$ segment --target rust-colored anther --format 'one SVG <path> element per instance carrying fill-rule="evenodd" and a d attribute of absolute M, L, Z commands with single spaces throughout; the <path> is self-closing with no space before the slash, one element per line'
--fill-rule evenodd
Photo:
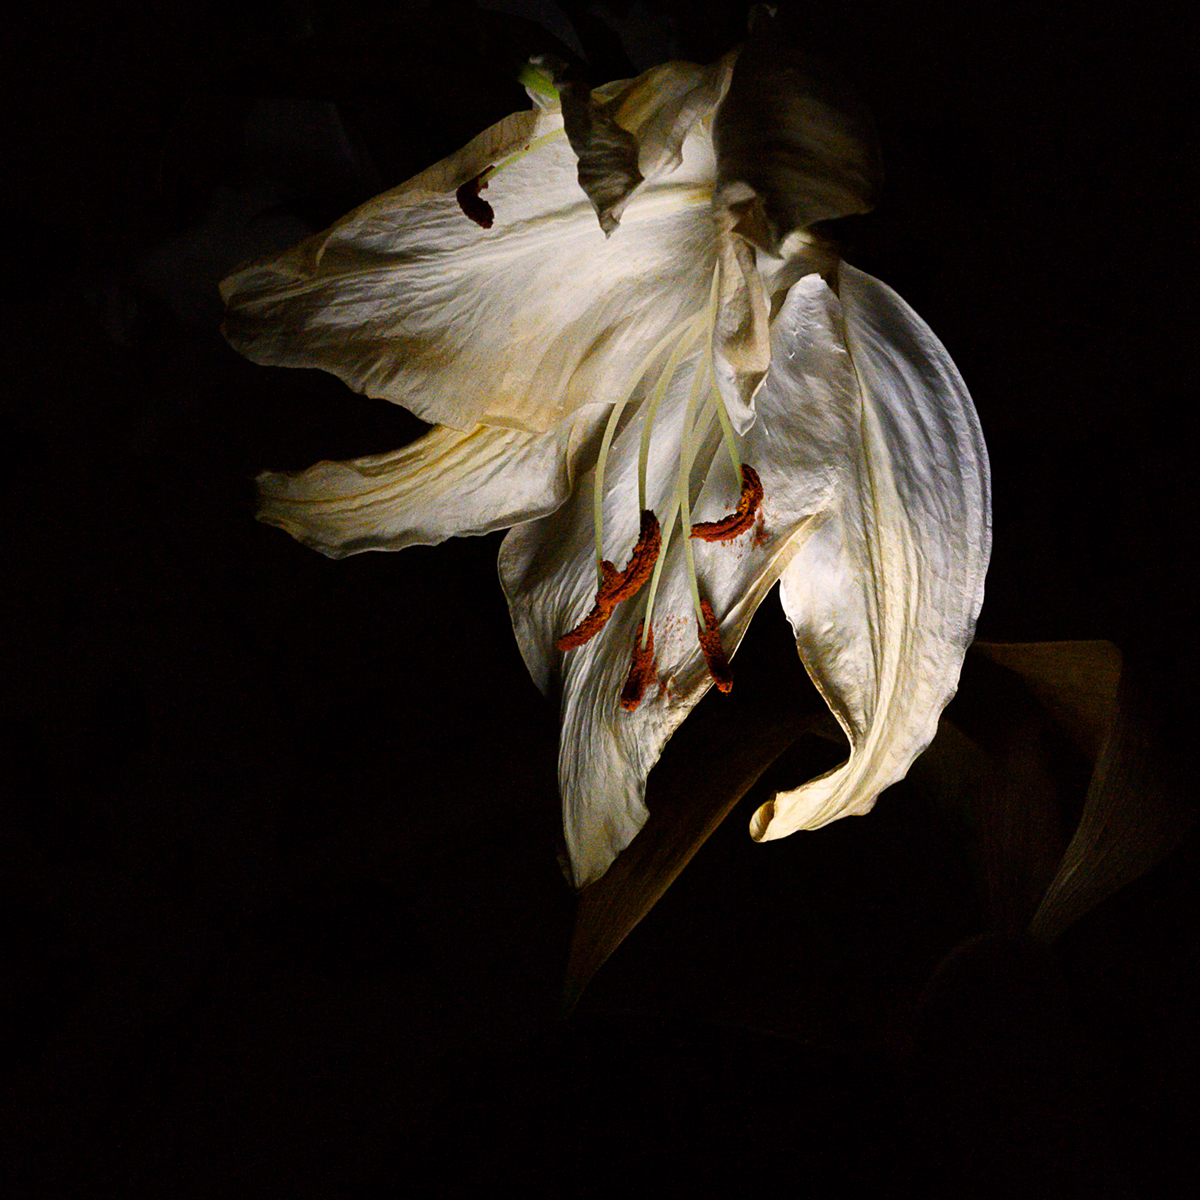
<path fill-rule="evenodd" d="M 698 523 L 692 526 L 691 537 L 711 542 L 719 542 L 731 540 L 752 527 L 764 496 L 763 488 L 757 472 L 747 464 L 742 464 L 742 490 L 735 512 L 717 521 Z"/>
<path fill-rule="evenodd" d="M 494 219 L 494 211 L 490 204 L 480 196 L 480 192 L 488 186 L 487 181 L 484 177 L 491 168 L 489 167 L 477 176 L 460 186 L 456 192 L 456 199 L 464 214 L 484 229 L 491 229 Z"/>
<path fill-rule="evenodd" d="M 710 673 L 719 691 L 727 693 L 731 690 L 733 680 L 731 669 L 721 644 L 718 623 L 710 603 L 706 600 L 701 600 L 701 609 L 704 619 L 704 626 L 697 622 L 698 637 Z"/>
<path fill-rule="evenodd" d="M 601 630 L 619 603 L 632 597 L 650 577 L 661 549 L 661 533 L 658 520 L 650 509 L 641 512 L 639 537 L 626 567 L 619 572 L 609 560 L 601 562 L 603 583 L 597 592 L 593 608 L 578 625 L 561 637 L 556 644 L 561 652 L 573 649 L 587 642 Z"/>
<path fill-rule="evenodd" d="M 635 639 L 629 675 L 622 691 L 620 699 L 621 707 L 625 710 L 631 712 L 637 708 L 649 683 L 657 677 L 657 666 L 652 626 L 643 645 L 644 620 L 639 625 Z"/>

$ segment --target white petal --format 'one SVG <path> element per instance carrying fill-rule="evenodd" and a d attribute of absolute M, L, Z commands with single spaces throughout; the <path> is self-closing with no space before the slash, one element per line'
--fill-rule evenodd
<path fill-rule="evenodd" d="M 600 876 L 645 822 L 644 781 L 668 738 L 711 684 L 696 638 L 692 604 L 683 569 L 683 548 L 678 529 L 668 548 L 654 623 L 661 690 L 630 713 L 619 708 L 619 697 L 628 674 L 640 611 L 639 599 L 621 604 L 597 637 L 563 655 L 554 643 L 590 609 L 597 587 L 592 510 L 594 472 L 586 474 L 566 505 L 549 517 L 512 529 L 502 546 L 499 567 L 518 642 L 536 684 L 561 698 L 559 777 L 565 832 L 577 886 Z M 605 556 L 623 567 L 638 536 L 638 456 L 645 406 L 635 413 L 613 443 L 605 479 Z M 675 492 L 681 432 L 696 355 L 670 385 L 655 422 L 647 484 L 648 503 L 660 515 L 667 511 Z M 701 471 L 713 453 L 710 445 L 701 454 Z"/>
<path fill-rule="evenodd" d="M 773 837 L 869 808 L 879 791 L 901 776 L 932 735 L 939 713 L 953 692 L 980 603 L 991 529 L 986 457 L 971 403 L 953 365 L 919 318 L 883 285 L 844 265 L 843 304 L 817 275 L 794 286 L 775 326 L 773 368 L 758 398 L 759 419 L 740 442 L 743 459 L 758 470 L 765 492 L 761 521 L 731 544 L 695 544 L 698 577 L 720 620 L 722 643 L 732 655 L 759 603 L 778 579 L 805 665 L 852 740 L 849 764 L 793 793 L 780 794 L 758 820 L 758 836 Z M 560 781 L 567 841 L 579 887 L 601 875 L 645 822 L 644 784 L 665 743 L 712 683 L 698 648 L 680 538 L 670 543 L 654 619 L 660 688 L 629 714 L 618 707 L 640 614 L 637 600 L 623 604 L 593 641 L 563 656 L 553 642 L 588 610 L 596 588 L 589 479 L 585 477 L 570 502 L 551 516 L 513 530 L 503 544 L 500 568 L 519 644 L 538 686 L 561 695 Z M 640 408 L 614 442 L 605 483 L 605 554 L 622 566 L 637 535 L 636 454 L 643 416 Z M 669 390 L 655 426 L 647 499 L 661 517 L 670 503 L 690 370 L 685 368 Z M 714 520 L 732 509 L 740 487 L 718 438 L 710 434 L 697 454 L 695 520 Z"/>
<path fill-rule="evenodd" d="M 606 413 L 591 405 L 579 411 L 575 420 L 547 433 L 535 434 L 520 430 L 479 426 L 467 433 L 438 426 L 412 444 L 394 452 L 343 462 L 322 462 L 300 473 L 265 473 L 258 478 L 261 500 L 258 519 L 286 530 L 303 543 L 335 559 L 370 549 L 398 550 L 411 545 L 433 545 L 453 536 L 487 533 L 551 513 L 564 502 L 574 485 L 574 463 L 586 451 Z"/>
<path fill-rule="evenodd" d="M 679 166 L 642 185 L 627 203 L 619 232 L 607 240 L 576 177 L 576 160 L 562 132 L 562 116 L 557 110 L 517 115 L 479 137 L 468 149 L 358 210 L 326 231 L 270 263 L 247 268 L 225 282 L 227 338 L 258 363 L 328 369 L 358 391 L 397 402 L 429 422 L 467 431 L 481 423 L 544 432 L 560 424 L 584 403 L 614 403 L 630 390 L 644 349 L 705 302 L 714 258 L 709 205 L 715 166 L 710 139 L 698 122 L 683 141 Z M 480 194 L 495 211 L 492 228 L 482 228 L 463 213 L 453 189 L 532 139 L 530 152 L 502 166 Z"/>
<path fill-rule="evenodd" d="M 921 319 L 890 288 L 845 264 L 840 273 L 841 312 L 853 367 L 850 400 L 839 418 L 847 451 L 829 477 L 834 500 L 782 575 L 781 595 L 803 662 L 851 741 L 851 756 L 845 765 L 795 790 L 779 793 L 755 814 L 750 830 L 757 839 L 771 839 L 870 809 L 879 793 L 901 777 L 934 735 L 940 713 L 953 694 L 982 599 L 984 576 L 990 550 L 990 495 L 986 451 L 971 400 L 949 356 Z M 798 386 L 796 361 L 783 352 L 759 402 L 762 413 L 770 391 L 780 404 Z M 779 340 L 802 310 L 799 284 L 780 318 Z M 827 320 L 836 318 L 836 304 L 826 305 Z"/>

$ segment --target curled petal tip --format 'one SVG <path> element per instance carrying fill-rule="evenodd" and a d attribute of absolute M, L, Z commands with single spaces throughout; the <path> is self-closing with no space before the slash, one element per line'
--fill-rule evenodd
<path fill-rule="evenodd" d="M 753 840 L 758 841 L 770 840 L 769 829 L 774 816 L 774 797 L 758 808 L 752 816 L 749 829 L 750 834 Z"/>

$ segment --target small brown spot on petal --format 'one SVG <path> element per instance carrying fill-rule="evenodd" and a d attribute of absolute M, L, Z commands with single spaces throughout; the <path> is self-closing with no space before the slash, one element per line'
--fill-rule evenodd
<path fill-rule="evenodd" d="M 701 609 L 704 619 L 704 626 L 697 622 L 698 637 L 709 671 L 719 691 L 728 693 L 732 686 L 732 672 L 720 641 L 718 624 L 710 603 L 706 600 L 701 600 Z"/>
<path fill-rule="evenodd" d="M 625 569 L 619 572 L 611 562 L 603 561 L 601 565 L 603 581 L 597 593 L 593 607 L 581 622 L 557 640 L 557 648 L 561 651 L 571 650 L 587 642 L 601 630 L 618 604 L 634 595 L 650 577 L 661 548 L 661 532 L 658 520 L 652 510 L 645 510 L 641 513 L 639 537 Z"/>
<path fill-rule="evenodd" d="M 647 686 L 657 675 L 657 667 L 652 626 L 643 646 L 644 621 L 639 623 L 634 645 L 629 675 L 622 691 L 620 699 L 621 707 L 630 713 L 637 708 L 642 699 Z"/>
<path fill-rule="evenodd" d="M 764 494 L 760 479 L 756 471 L 746 463 L 741 466 L 742 478 L 742 491 L 734 513 L 717 521 L 694 524 L 691 531 L 691 537 L 711 542 L 729 541 L 751 528 L 762 503 Z"/>
<path fill-rule="evenodd" d="M 479 195 L 480 191 L 488 186 L 487 181 L 484 177 L 491 168 L 489 167 L 477 176 L 460 186 L 456 192 L 456 198 L 460 207 L 466 216 L 484 229 L 491 229 L 494 219 L 494 209 Z"/>

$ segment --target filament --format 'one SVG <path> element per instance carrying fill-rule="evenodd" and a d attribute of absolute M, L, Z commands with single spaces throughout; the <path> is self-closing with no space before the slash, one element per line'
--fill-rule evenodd
<path fill-rule="evenodd" d="M 713 391 L 717 393 L 716 413 L 722 429 L 722 440 L 729 453 L 733 467 L 735 479 L 740 482 L 742 478 L 742 464 L 735 437 L 723 398 L 714 383 Z"/>
<path fill-rule="evenodd" d="M 527 147 L 510 155 L 497 164 L 489 167 L 478 177 L 481 185 L 487 182 L 502 170 L 519 160 L 528 154 L 561 137 L 565 137 L 565 129 L 557 128 L 532 140 Z"/>
<path fill-rule="evenodd" d="M 642 436 L 643 454 L 648 446 L 648 431 L 669 376 L 674 374 L 684 348 L 689 345 L 705 314 L 699 313 L 674 326 L 660 338 L 643 358 L 631 377 L 633 381 L 625 395 L 614 404 L 608 418 L 595 469 L 593 495 L 594 539 L 599 582 L 603 587 L 604 577 L 601 565 L 604 560 L 603 545 L 603 486 L 608 456 L 621 414 L 654 362 L 674 339 L 676 343 L 666 366 L 655 387 Z M 645 498 L 645 466 L 644 459 L 639 462 L 639 512 L 647 509 Z"/>
<path fill-rule="evenodd" d="M 653 571 L 647 596 L 643 627 L 643 646 L 651 630 L 654 604 L 669 544 L 679 512 L 679 507 L 677 499 L 671 505 L 662 526 L 662 541 L 659 555 Z"/>
<path fill-rule="evenodd" d="M 707 314 L 702 311 L 697 313 L 677 327 L 679 338 L 669 358 L 652 391 L 642 429 L 639 456 L 638 480 L 639 494 L 639 508 L 647 508 L 646 495 L 646 485 L 651 433 L 659 405 L 685 351 L 691 348 Z"/>

